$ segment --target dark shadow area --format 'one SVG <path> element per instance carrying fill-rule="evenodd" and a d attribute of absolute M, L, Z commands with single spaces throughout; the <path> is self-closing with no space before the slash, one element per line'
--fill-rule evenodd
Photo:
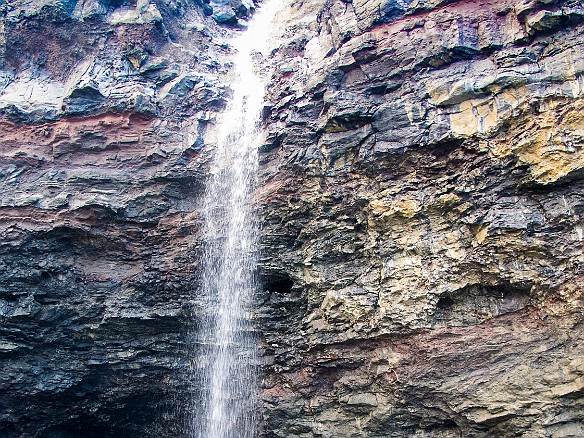
<path fill-rule="evenodd" d="M 434 325 L 462 326 L 477 324 L 504 314 L 519 311 L 530 304 L 530 289 L 527 287 L 505 284 L 495 286 L 475 284 L 441 296 L 437 301 L 434 316 Z"/>
<path fill-rule="evenodd" d="M 271 273 L 260 277 L 260 282 L 262 290 L 274 293 L 285 294 L 289 294 L 291 291 L 294 284 L 293 280 L 285 273 Z"/>

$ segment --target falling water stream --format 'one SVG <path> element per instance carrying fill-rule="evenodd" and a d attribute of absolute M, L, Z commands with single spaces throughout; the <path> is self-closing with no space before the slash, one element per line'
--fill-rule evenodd
<path fill-rule="evenodd" d="M 257 264 L 258 229 L 252 196 L 258 165 L 258 147 L 263 140 L 260 125 L 264 100 L 265 80 L 254 60 L 266 48 L 271 25 L 280 0 L 265 1 L 246 29 L 235 39 L 234 79 L 231 85 L 233 95 L 229 106 L 219 123 L 219 136 L 210 178 L 205 195 L 205 229 L 206 247 L 203 278 L 203 288 L 209 307 L 200 326 L 205 347 L 201 349 L 203 401 L 197 409 L 200 413 L 191 424 L 190 436 L 196 438 L 254 438 L 257 434 L 257 350 L 251 315 L 251 303 L 256 287 L 254 274 Z"/>

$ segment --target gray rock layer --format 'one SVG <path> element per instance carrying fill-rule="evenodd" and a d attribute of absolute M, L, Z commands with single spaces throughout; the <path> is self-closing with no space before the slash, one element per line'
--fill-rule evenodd
<path fill-rule="evenodd" d="M 283 0 L 272 57 L 264 67 L 274 69 L 264 116 L 269 136 L 261 151 L 260 184 L 256 194 L 263 224 L 256 319 L 263 350 L 262 400 L 264 437 L 583 437 L 583 288 L 584 192 L 584 10 L 580 1 Z M 244 1 L 101 1 L 33 0 L 0 3 L 0 179 L 0 437 L 183 437 L 187 400 L 199 392 L 190 379 L 200 316 L 207 310 L 200 291 L 202 191 L 215 138 L 215 119 L 229 97 L 230 39 L 257 5 Z"/>

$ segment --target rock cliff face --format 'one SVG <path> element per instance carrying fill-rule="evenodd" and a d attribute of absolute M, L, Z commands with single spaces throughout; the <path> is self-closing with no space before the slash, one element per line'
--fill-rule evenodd
<path fill-rule="evenodd" d="M 282 0 L 265 121 L 269 134 L 263 149 L 258 196 L 263 224 L 257 319 L 264 353 L 264 437 L 579 437 L 584 435 L 583 273 L 584 205 L 584 9 L 580 1 Z M 201 195 L 214 138 L 214 121 L 229 96 L 229 38 L 255 7 L 248 1 L 36 0 L 0 3 L 0 172 L 3 188 L 0 193 L 0 437 L 114 437 L 183 436 L 185 409 L 192 392 L 187 372 L 197 340 L 196 316 L 206 308 L 198 295 Z"/>
<path fill-rule="evenodd" d="M 185 405 L 188 391 L 178 370 L 188 368 L 190 354 L 185 351 L 186 324 L 195 308 L 199 260 L 199 207 L 209 149 L 203 146 L 213 137 L 206 130 L 225 103 L 228 46 L 221 42 L 224 33 L 196 2 L 131 3 L 102 1 L 4 2 L 0 138 L 2 191 L 0 205 L 0 311 L 1 357 L 0 436 L 16 437 L 49 436 L 180 436 L 181 415 L 176 406 Z"/>
<path fill-rule="evenodd" d="M 582 257 L 584 82 L 584 10 L 581 2 L 529 1 L 327 1 L 295 2 L 285 33 L 286 43 L 275 55 L 278 70 L 273 81 L 269 144 L 264 148 L 261 193 L 264 223 L 264 276 L 269 280 L 261 317 L 266 329 L 266 354 L 271 360 L 264 393 L 268 436 L 293 437 L 572 437 L 583 436 Z"/>

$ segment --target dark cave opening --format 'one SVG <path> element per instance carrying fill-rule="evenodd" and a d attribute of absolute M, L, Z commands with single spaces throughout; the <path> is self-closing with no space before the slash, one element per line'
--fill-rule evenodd
<path fill-rule="evenodd" d="M 436 304 L 434 315 L 434 323 L 453 325 L 472 325 L 509 313 L 518 311 L 529 305 L 531 301 L 530 290 L 528 286 L 503 283 L 498 285 L 473 284 L 440 296 Z"/>
<path fill-rule="evenodd" d="M 280 272 L 273 273 L 265 274 L 260 276 L 260 282 L 262 290 L 271 293 L 276 293 L 284 295 L 290 294 L 294 285 L 294 283 L 290 276 L 286 273 Z"/>
<path fill-rule="evenodd" d="M 448 296 L 442 296 L 438 301 L 436 307 L 442 311 L 450 309 L 454 304 L 454 303 L 453 299 Z"/>

